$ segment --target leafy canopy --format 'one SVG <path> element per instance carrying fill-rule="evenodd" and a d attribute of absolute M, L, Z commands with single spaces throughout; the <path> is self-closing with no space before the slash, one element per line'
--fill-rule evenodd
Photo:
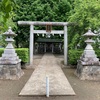
<path fill-rule="evenodd" d="M 82 37 L 82 33 L 83 34 L 90 28 L 93 30 L 91 31 L 98 30 L 100 27 L 100 20 L 99 22 L 100 16 L 100 0 L 75 0 L 73 4 L 73 10 L 70 11 L 69 21 L 72 22 L 78 23 L 76 24 L 78 25 L 72 28 L 74 29 L 70 29 L 69 35 L 70 41 L 69 40 L 71 46 L 72 44 L 77 45 L 76 42 L 72 41 L 73 39 L 73 37 L 74 39 L 76 35 L 74 34 L 79 34 L 80 36 L 78 37 Z M 81 43 L 81 47 L 83 47 L 84 43 L 85 42 L 81 40 L 83 39 L 79 39 L 78 38 L 77 43 Z M 74 46 L 70 47 L 74 49 L 76 47 Z"/>

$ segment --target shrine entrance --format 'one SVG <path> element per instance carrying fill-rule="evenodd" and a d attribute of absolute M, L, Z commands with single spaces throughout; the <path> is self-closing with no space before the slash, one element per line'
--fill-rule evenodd
<path fill-rule="evenodd" d="M 38 38 L 35 42 L 35 48 L 34 46 L 35 50 L 34 49 L 35 52 L 33 53 L 38 54 L 50 53 L 55 54 L 63 54 L 63 43 L 62 39 L 58 39 L 44 38 Z"/>
<path fill-rule="evenodd" d="M 67 65 L 68 63 L 67 55 L 68 51 L 68 42 L 67 27 L 69 25 L 71 25 L 71 23 L 65 22 L 42 22 L 28 21 L 18 21 L 18 24 L 21 25 L 30 25 L 30 48 L 29 46 L 30 54 L 30 66 L 33 62 L 33 58 L 34 54 L 33 56 L 34 48 L 34 34 L 38 34 L 36 33 L 40 34 L 44 34 L 48 35 L 49 38 L 50 34 L 64 34 L 64 64 Z M 46 26 L 46 30 L 34 30 L 34 26 L 38 26 L 36 25 L 41 26 Z M 64 30 L 52 30 L 52 26 L 63 26 L 64 28 Z"/>

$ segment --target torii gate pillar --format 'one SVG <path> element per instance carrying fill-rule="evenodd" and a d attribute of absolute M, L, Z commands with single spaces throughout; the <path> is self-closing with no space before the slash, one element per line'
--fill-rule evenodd
<path fill-rule="evenodd" d="M 67 25 L 65 25 L 64 28 L 64 65 L 67 65 L 68 63 L 67 55 L 68 51 L 68 40 L 67 29 Z"/>
<path fill-rule="evenodd" d="M 33 53 L 34 47 L 33 49 L 34 45 L 34 34 L 33 33 L 34 27 L 31 23 L 30 28 L 30 41 L 29 46 L 30 50 L 29 54 L 30 52 L 30 65 L 34 64 L 33 63 Z"/>

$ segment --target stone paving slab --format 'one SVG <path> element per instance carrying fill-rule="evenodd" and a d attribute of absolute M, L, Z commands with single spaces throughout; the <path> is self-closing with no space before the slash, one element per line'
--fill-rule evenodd
<path fill-rule="evenodd" d="M 55 55 L 51 55 L 45 54 L 42 58 L 38 66 L 33 73 L 30 78 L 27 82 L 22 90 L 19 95 L 22 96 L 34 96 L 41 95 L 39 96 L 46 95 L 46 76 L 49 77 L 50 85 L 50 95 L 75 95 L 75 93 L 67 79 L 62 70 L 60 66 L 58 64 L 57 66 L 56 59 L 54 56 Z"/>

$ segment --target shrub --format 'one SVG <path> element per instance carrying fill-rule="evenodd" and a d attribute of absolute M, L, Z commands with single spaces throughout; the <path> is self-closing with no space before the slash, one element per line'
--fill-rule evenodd
<path fill-rule="evenodd" d="M 82 55 L 83 51 L 81 50 L 69 50 L 68 55 L 68 63 L 72 65 L 77 65 L 77 60 L 79 60 L 81 55 Z"/>
<path fill-rule="evenodd" d="M 96 50 L 95 49 L 95 53 L 97 54 L 97 56 L 99 59 L 100 61 L 100 49 Z"/>
<path fill-rule="evenodd" d="M 29 55 L 28 48 L 16 48 L 15 50 L 17 54 L 21 60 L 22 62 L 27 63 L 29 60 Z M 5 50 L 0 48 L 0 57 L 1 57 L 3 52 L 5 52 L 3 51 Z"/>
<path fill-rule="evenodd" d="M 80 58 L 83 52 L 83 50 L 69 50 L 68 55 L 68 63 L 72 65 L 77 65 L 77 62 Z M 98 58 L 100 59 L 100 50 L 95 50 L 95 52 Z"/>
<path fill-rule="evenodd" d="M 16 49 L 15 49 L 17 54 L 22 61 L 22 62 L 27 63 L 29 60 L 29 55 L 28 48 L 18 48 Z"/>
<path fill-rule="evenodd" d="M 3 51 L 4 53 L 4 48 L 0 48 L 0 56 L 1 58 Z"/>

